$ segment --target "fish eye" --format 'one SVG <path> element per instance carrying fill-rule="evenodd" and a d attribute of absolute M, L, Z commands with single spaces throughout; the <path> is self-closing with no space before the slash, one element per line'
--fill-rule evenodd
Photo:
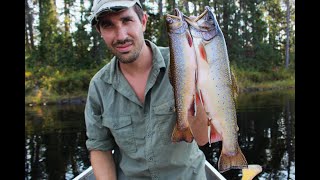
<path fill-rule="evenodd" d="M 168 23 L 172 24 L 174 22 L 172 18 L 171 17 L 167 17 L 166 20 Z"/>

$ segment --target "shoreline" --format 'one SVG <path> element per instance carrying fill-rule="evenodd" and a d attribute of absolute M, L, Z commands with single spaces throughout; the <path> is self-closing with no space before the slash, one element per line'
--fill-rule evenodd
<path fill-rule="evenodd" d="M 57 105 L 72 104 L 85 104 L 86 102 L 86 96 L 68 96 L 70 97 L 62 98 L 58 98 L 58 100 L 54 100 L 42 101 L 40 103 L 30 102 L 25 102 L 25 106 L 31 106 L 29 107 L 36 106 Z M 277 86 L 279 87 L 267 87 L 269 88 L 253 87 L 242 88 L 239 90 L 239 94 L 244 93 L 248 93 L 259 92 L 268 91 L 285 90 L 294 89 L 295 87 L 296 86 L 282 87 Z"/>

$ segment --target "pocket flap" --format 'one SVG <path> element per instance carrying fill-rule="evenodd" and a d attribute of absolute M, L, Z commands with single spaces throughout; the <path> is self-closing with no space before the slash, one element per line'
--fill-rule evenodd
<path fill-rule="evenodd" d="M 131 124 L 132 123 L 131 118 L 131 116 L 121 116 L 119 117 L 104 117 L 102 123 L 103 125 L 112 129 L 119 129 L 127 126 Z"/>
<path fill-rule="evenodd" d="M 167 102 L 160 105 L 154 107 L 154 113 L 157 114 L 161 115 L 162 114 L 170 114 L 174 113 L 175 109 L 174 102 L 174 100 L 171 100 Z"/>

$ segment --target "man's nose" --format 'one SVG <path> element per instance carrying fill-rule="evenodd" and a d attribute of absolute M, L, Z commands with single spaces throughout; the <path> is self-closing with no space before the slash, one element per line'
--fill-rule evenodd
<path fill-rule="evenodd" d="M 116 31 L 116 39 L 119 40 L 123 40 L 127 38 L 127 32 L 126 28 L 122 27 L 118 27 Z"/>

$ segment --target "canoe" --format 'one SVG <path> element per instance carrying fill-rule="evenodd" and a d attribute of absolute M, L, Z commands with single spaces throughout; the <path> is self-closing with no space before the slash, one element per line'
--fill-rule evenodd
<path fill-rule="evenodd" d="M 209 163 L 206 159 L 205 165 L 205 169 L 207 180 L 227 180 Z M 91 166 L 88 168 L 80 174 L 73 179 L 74 180 L 96 180 L 95 175 L 94 177 L 92 166 Z"/>

